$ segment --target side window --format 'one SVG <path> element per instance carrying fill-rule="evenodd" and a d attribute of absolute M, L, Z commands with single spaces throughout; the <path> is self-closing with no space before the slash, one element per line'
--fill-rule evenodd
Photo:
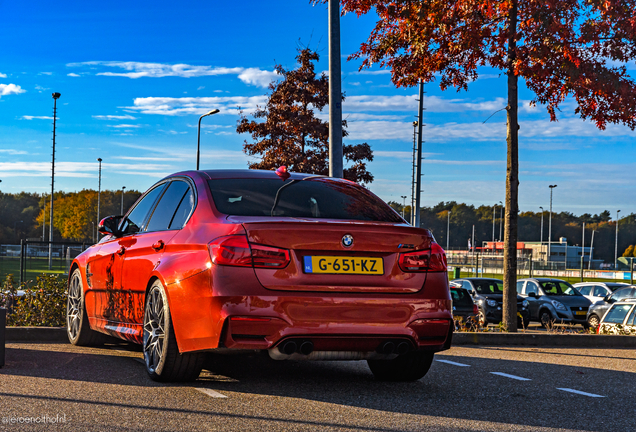
<path fill-rule="evenodd" d="M 190 187 L 182 198 L 171 222 L 168 229 L 181 229 L 185 224 L 195 205 L 194 200 L 194 194 Z"/>
<path fill-rule="evenodd" d="M 591 294 L 590 293 L 590 292 L 593 287 L 591 286 L 578 286 L 580 287 L 576 287 L 581 294 L 586 296 Z"/>
<path fill-rule="evenodd" d="M 151 218 L 147 225 L 146 231 L 157 231 L 168 230 L 171 222 L 173 219 L 176 211 L 189 188 L 188 184 L 184 181 L 174 180 L 168 186 L 152 214 Z"/>
<path fill-rule="evenodd" d="M 165 188 L 165 183 L 153 189 L 142 199 L 122 222 L 122 226 L 120 228 L 124 235 L 133 234 L 143 230 L 145 228 L 144 224 L 157 199 L 161 194 Z"/>
<path fill-rule="evenodd" d="M 634 307 L 632 311 L 631 315 L 628 319 L 627 323 L 625 324 L 632 325 L 636 325 L 636 307 Z"/>
<path fill-rule="evenodd" d="M 631 290 L 632 289 L 620 289 L 618 290 L 612 294 L 611 299 L 614 301 L 620 301 L 630 297 L 629 295 Z"/>
<path fill-rule="evenodd" d="M 523 281 L 519 281 L 521 282 L 517 282 L 516 287 L 516 289 L 518 294 L 522 294 L 523 292 L 523 286 L 525 282 Z"/>
<path fill-rule="evenodd" d="M 593 295 L 599 297 L 605 297 L 608 293 L 605 287 L 601 286 L 595 286 L 594 288 Z"/>
<path fill-rule="evenodd" d="M 632 305 L 628 304 L 624 304 L 620 305 L 616 305 L 611 308 L 607 313 L 603 320 L 603 322 L 607 323 L 622 324 L 625 318 L 632 307 Z"/>
<path fill-rule="evenodd" d="M 537 284 L 533 282 L 528 282 L 525 290 L 527 295 L 528 294 L 532 292 L 538 295 L 539 295 L 538 288 Z"/>
<path fill-rule="evenodd" d="M 462 288 L 463 288 L 469 291 L 473 291 L 473 288 L 469 281 L 462 281 Z"/>

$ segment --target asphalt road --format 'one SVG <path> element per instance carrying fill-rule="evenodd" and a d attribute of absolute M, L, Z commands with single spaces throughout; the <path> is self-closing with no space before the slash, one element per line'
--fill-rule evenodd
<path fill-rule="evenodd" d="M 211 357 L 207 369 L 196 383 L 168 385 L 153 382 L 146 376 L 138 349 L 133 345 L 115 345 L 103 348 L 80 348 L 65 344 L 41 344 L 7 343 L 7 365 L 0 370 L 0 430 L 149 431 L 296 431 L 300 430 L 385 431 L 544 431 L 552 430 L 625 431 L 636 430 L 636 406 L 634 402 L 634 384 L 636 380 L 636 353 L 632 350 L 606 350 L 457 347 L 438 355 L 430 371 L 421 381 L 411 383 L 385 383 L 375 381 L 364 362 L 276 362 L 261 355 Z M 14 423 L 29 417 L 38 424 Z"/>

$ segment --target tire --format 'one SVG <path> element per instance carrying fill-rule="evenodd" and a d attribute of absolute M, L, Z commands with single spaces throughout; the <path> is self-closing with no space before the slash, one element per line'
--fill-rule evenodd
<path fill-rule="evenodd" d="M 422 352 L 411 352 L 399 356 L 392 360 L 367 360 L 368 365 L 375 378 L 381 381 L 392 381 L 396 382 L 405 381 L 415 381 L 425 376 L 431 366 L 434 357 L 434 353 Z"/>
<path fill-rule="evenodd" d="M 486 327 L 488 326 L 488 322 L 484 313 L 480 309 L 478 316 L 478 325 L 481 327 Z"/>
<path fill-rule="evenodd" d="M 77 346 L 96 346 L 101 345 L 107 340 L 107 336 L 91 329 L 86 311 L 85 301 L 82 278 L 80 269 L 76 268 L 73 272 L 68 285 L 68 292 L 66 316 L 66 323 L 67 335 L 70 343 Z"/>
<path fill-rule="evenodd" d="M 550 312 L 549 311 L 544 309 L 540 312 L 539 316 L 539 320 L 542 327 L 545 328 L 551 327 L 554 321 Z"/>
<path fill-rule="evenodd" d="M 155 280 L 146 297 L 144 316 L 143 341 L 143 351 L 146 370 L 152 380 L 162 382 L 174 382 L 193 381 L 197 379 L 203 367 L 205 356 L 201 353 L 188 353 L 180 354 L 173 329 L 169 307 L 164 288 L 160 281 Z"/>
<path fill-rule="evenodd" d="M 599 317 L 595 315 L 591 315 L 588 320 L 588 327 L 596 328 L 599 326 L 600 322 Z"/>

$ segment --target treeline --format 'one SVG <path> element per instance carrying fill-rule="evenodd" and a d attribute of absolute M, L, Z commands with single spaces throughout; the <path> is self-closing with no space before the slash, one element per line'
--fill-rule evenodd
<path fill-rule="evenodd" d="M 446 249 L 447 239 L 447 223 L 450 222 L 450 249 L 467 248 L 468 239 L 472 236 L 473 224 L 475 228 L 475 244 L 480 247 L 483 241 L 491 241 L 493 236 L 493 207 L 468 205 L 452 201 L 450 202 L 441 202 L 435 206 L 422 208 L 420 214 L 421 226 L 430 229 L 439 244 Z M 552 241 L 556 242 L 561 237 L 566 237 L 569 245 L 582 245 L 582 224 L 585 223 L 585 245 L 589 248 L 593 230 L 594 232 L 594 258 L 603 259 L 607 262 L 614 262 L 616 222 L 612 220 L 610 212 L 606 210 L 598 214 L 592 215 L 588 213 L 578 216 L 568 212 L 552 213 Z M 541 212 L 520 212 L 518 222 L 518 238 L 520 242 L 539 242 L 541 234 Z M 636 215 L 632 214 L 620 218 L 618 242 L 618 256 L 622 256 L 628 247 L 636 243 Z M 543 213 L 543 241 L 548 241 L 549 211 Z M 500 225 L 500 206 L 495 208 L 495 239 L 499 241 Z M 402 204 L 395 202 L 388 203 L 402 215 Z M 410 220 L 411 208 L 407 205 L 404 210 L 406 220 Z"/>
<path fill-rule="evenodd" d="M 0 192 L 0 244 L 18 244 L 22 238 L 43 238 L 43 221 L 46 221 L 45 234 L 45 240 L 49 239 L 50 194 L 25 193 L 9 194 Z M 53 236 L 55 240 L 93 241 L 97 222 L 97 214 L 98 192 L 94 190 L 83 190 L 79 192 L 55 192 L 54 197 Z M 121 213 L 122 191 L 101 191 L 100 198 L 100 217 Z M 141 193 L 134 190 L 124 192 L 123 202 L 124 212 L 138 199 Z"/>

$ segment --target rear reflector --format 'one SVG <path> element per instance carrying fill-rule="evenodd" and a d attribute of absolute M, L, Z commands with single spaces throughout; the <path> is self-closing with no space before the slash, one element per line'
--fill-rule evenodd
<path fill-rule="evenodd" d="M 431 249 L 400 254 L 398 264 L 402 271 L 407 272 L 438 272 L 447 271 L 447 263 L 445 253 L 439 244 L 433 242 L 431 245 Z"/>
<path fill-rule="evenodd" d="M 232 235 L 218 238 L 213 241 L 209 244 L 209 251 L 212 262 L 218 265 L 236 266 L 266 268 L 285 268 L 290 261 L 289 250 L 261 245 L 249 244 L 246 237 L 242 235 Z"/>

